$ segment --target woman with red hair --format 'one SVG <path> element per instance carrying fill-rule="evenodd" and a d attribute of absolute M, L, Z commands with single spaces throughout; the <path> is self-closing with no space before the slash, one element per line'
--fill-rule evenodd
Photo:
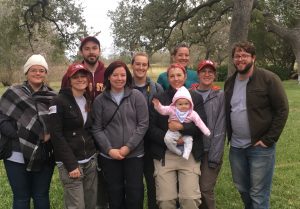
<path fill-rule="evenodd" d="M 168 122 L 168 116 L 162 116 L 152 107 L 150 110 L 150 124 L 149 128 L 150 148 L 154 161 L 155 170 L 154 175 L 156 183 L 156 198 L 160 209 L 177 209 L 176 202 L 179 199 L 180 209 L 197 209 L 200 204 L 200 199 L 201 195 L 199 186 L 200 166 L 200 160 L 203 148 L 202 143 L 202 134 L 201 132 L 194 123 L 181 123 L 177 121 L 172 121 Z M 167 73 L 168 81 L 171 86 L 162 93 L 157 95 L 156 97 L 162 105 L 170 105 L 175 94 L 180 87 L 184 86 L 187 76 L 185 68 L 179 64 L 173 64 L 168 68 Z M 187 160 L 176 154 L 168 150 L 164 140 L 165 135 L 169 129 L 173 131 L 179 131 L 183 135 L 189 135 L 193 137 L 193 144 L 192 151 Z M 203 109 L 203 100 L 199 97 L 199 101 L 193 100 L 194 105 Z M 183 145 L 183 141 L 181 137 L 174 141 L 180 149 Z M 205 122 L 206 116 L 204 110 L 199 115 Z"/>

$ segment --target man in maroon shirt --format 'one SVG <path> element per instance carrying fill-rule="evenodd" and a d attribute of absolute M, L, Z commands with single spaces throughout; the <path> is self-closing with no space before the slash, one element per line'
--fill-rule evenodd
<path fill-rule="evenodd" d="M 103 63 L 99 59 L 101 53 L 100 44 L 99 40 L 93 36 L 88 36 L 81 40 L 79 49 L 81 54 L 83 58 L 82 64 L 92 73 L 93 77 L 90 84 L 91 94 L 93 100 L 98 95 L 103 92 L 104 88 L 103 85 L 105 68 Z M 98 193 L 97 208 L 106 209 L 108 208 L 108 200 L 107 193 L 105 190 L 105 184 L 103 174 L 100 167 L 99 158 L 98 160 L 99 167 L 98 178 Z M 63 77 L 61 84 L 61 88 L 70 86 L 67 74 L 69 70 L 74 65 L 79 63 L 74 63 L 69 66 L 67 71 Z"/>
<path fill-rule="evenodd" d="M 80 52 L 81 56 L 82 54 L 83 59 L 82 64 L 91 72 L 93 76 L 93 80 L 90 84 L 92 91 L 92 95 L 93 99 L 103 91 L 103 87 L 104 73 L 105 69 L 104 65 L 99 59 L 101 53 L 100 44 L 99 40 L 96 37 L 92 36 L 88 36 L 81 40 L 80 48 L 79 46 Z M 62 88 L 67 87 L 69 86 L 69 82 L 67 77 L 65 73 L 62 80 L 61 87 Z M 71 67 L 75 64 L 73 64 L 68 67 L 68 71 Z"/>

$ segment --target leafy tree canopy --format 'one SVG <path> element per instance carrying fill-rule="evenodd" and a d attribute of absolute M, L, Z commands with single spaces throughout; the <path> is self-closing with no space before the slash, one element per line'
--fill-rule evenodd
<path fill-rule="evenodd" d="M 86 35 L 87 31 L 84 18 L 82 16 L 83 7 L 74 0 L 67 1 L 65 0 L 23 0 L 16 1 L 12 0 L 0 0 L 1 7 L 0 10 L 0 41 L 0 67 L 1 71 L 0 77 L 2 81 L 7 82 L 12 80 L 13 72 L 21 65 L 23 65 L 27 57 L 34 53 L 41 53 L 46 56 L 49 62 L 62 62 L 65 58 L 64 54 L 67 49 L 73 51 L 77 48 L 79 38 L 80 38 Z"/>
<path fill-rule="evenodd" d="M 150 55 L 161 49 L 171 49 L 176 43 L 184 41 L 202 48 L 203 52 L 198 58 L 211 58 L 221 64 L 228 55 L 229 34 L 229 29 L 232 23 L 232 15 L 235 14 L 241 15 L 241 7 L 235 7 L 233 6 L 243 4 L 243 0 L 151 0 L 145 1 L 127 0 L 123 0 L 115 10 L 109 12 L 109 16 L 112 20 L 112 26 L 115 45 L 124 51 L 131 53 L 138 50 L 142 50 L 147 51 Z M 299 20 L 300 2 L 293 0 L 254 0 L 253 4 L 250 8 L 252 12 L 250 23 L 246 32 L 247 36 L 246 39 L 253 41 L 258 47 L 260 51 L 264 45 L 263 51 L 258 53 L 264 56 L 257 58 L 265 65 L 275 64 L 287 67 L 293 66 L 294 61 L 300 48 L 291 46 L 298 34 L 300 22 Z M 281 34 L 273 25 L 278 25 L 283 29 L 288 29 L 296 31 L 293 37 Z M 296 56 L 292 59 L 289 58 L 291 54 Z M 237 38 L 233 39 L 240 40 L 236 33 Z M 274 34 L 266 33 L 273 32 Z"/>

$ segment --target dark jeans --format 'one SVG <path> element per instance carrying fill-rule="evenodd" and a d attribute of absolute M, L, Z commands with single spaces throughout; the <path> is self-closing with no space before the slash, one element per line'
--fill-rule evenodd
<path fill-rule="evenodd" d="M 6 160 L 4 160 L 4 163 L 7 175 L 13 194 L 13 209 L 30 209 L 30 199 L 32 198 L 35 209 L 50 209 L 49 192 L 50 184 L 54 168 L 53 166 L 44 166 L 42 170 L 38 172 L 30 172 L 26 171 L 26 165 Z"/>
<path fill-rule="evenodd" d="M 107 183 L 105 181 L 104 177 L 103 170 L 100 158 L 100 155 L 98 155 L 98 175 L 98 180 L 97 197 L 97 205 L 96 209 L 108 209 L 108 200 L 107 187 Z"/>
<path fill-rule="evenodd" d="M 143 183 L 143 158 L 139 158 L 135 157 L 122 160 L 115 160 L 106 158 L 101 156 L 100 158 L 102 166 L 104 173 L 104 177 L 107 183 L 107 187 L 109 199 L 109 209 L 143 209 L 144 188 Z"/>
<path fill-rule="evenodd" d="M 148 209 L 158 209 L 158 207 L 156 203 L 156 191 L 154 175 L 154 163 L 150 153 L 149 152 L 145 152 L 144 161 L 144 176 L 146 181 L 147 191 Z"/>

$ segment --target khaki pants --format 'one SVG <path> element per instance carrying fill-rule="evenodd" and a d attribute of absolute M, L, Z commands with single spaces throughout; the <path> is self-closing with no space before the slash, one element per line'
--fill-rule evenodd
<path fill-rule="evenodd" d="M 66 209 L 95 209 L 96 205 L 97 197 L 97 161 L 96 157 L 84 164 L 80 164 L 79 168 L 82 174 L 82 176 L 78 178 L 74 179 L 69 177 L 68 171 L 66 169 L 63 164 L 59 165 L 58 168 L 60 179 L 62 183 L 64 191 L 64 200 Z"/>
<path fill-rule="evenodd" d="M 221 165 L 219 165 L 215 168 L 210 168 L 208 165 L 208 153 L 206 152 L 201 162 L 201 172 L 200 183 L 202 204 L 200 205 L 199 209 L 216 209 L 216 204 L 214 192 L 214 188 L 216 184 L 218 175 L 220 171 L 221 167 Z"/>
<path fill-rule="evenodd" d="M 154 174 L 156 186 L 156 198 L 160 209 L 176 209 L 176 199 L 179 198 L 180 208 L 183 209 L 197 209 L 200 204 L 200 200 L 201 196 L 199 183 L 200 171 L 200 162 L 195 162 L 193 155 L 190 155 L 189 159 L 187 160 L 178 155 L 174 154 L 167 150 L 165 156 L 165 161 L 164 166 L 161 161 L 155 160 L 154 161 L 155 170 Z M 179 192 L 177 189 L 177 181 L 179 186 Z"/>

